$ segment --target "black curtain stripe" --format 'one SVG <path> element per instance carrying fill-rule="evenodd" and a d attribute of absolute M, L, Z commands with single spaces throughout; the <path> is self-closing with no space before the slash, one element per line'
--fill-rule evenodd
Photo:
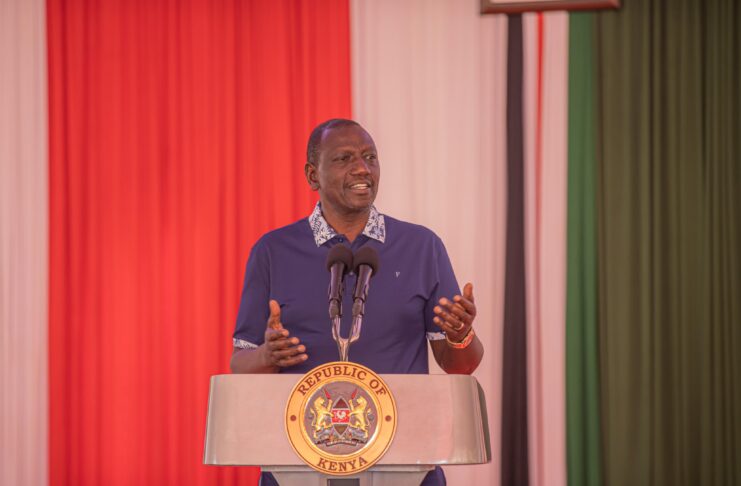
<path fill-rule="evenodd" d="M 521 15 L 510 15 L 508 21 L 507 97 L 507 222 L 504 321 L 503 340 L 503 365 L 501 447 L 501 486 L 527 486 L 529 482 L 528 453 L 527 394 L 526 313 L 524 210 L 523 85 L 523 32 Z"/>

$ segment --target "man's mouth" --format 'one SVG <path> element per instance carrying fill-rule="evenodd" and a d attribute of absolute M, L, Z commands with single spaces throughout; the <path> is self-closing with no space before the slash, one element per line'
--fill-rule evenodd
<path fill-rule="evenodd" d="M 370 185 L 369 183 L 361 182 L 362 183 L 357 183 L 350 185 L 350 189 L 354 191 L 365 191 L 370 189 Z"/>

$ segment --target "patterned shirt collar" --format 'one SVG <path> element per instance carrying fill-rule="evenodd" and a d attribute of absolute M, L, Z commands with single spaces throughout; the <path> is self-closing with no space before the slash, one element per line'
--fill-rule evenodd
<path fill-rule="evenodd" d="M 329 224 L 323 216 L 321 209 L 321 203 L 317 202 L 313 211 L 308 219 L 312 231 L 316 245 L 320 246 L 328 241 L 338 235 L 338 234 Z M 384 216 L 378 212 L 374 205 L 372 206 L 368 220 L 362 234 L 383 243 L 385 242 L 385 223 Z"/>

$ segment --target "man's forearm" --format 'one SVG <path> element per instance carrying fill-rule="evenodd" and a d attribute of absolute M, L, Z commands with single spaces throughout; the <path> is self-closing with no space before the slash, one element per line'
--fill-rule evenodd
<path fill-rule="evenodd" d="M 278 373 L 279 367 L 271 364 L 267 356 L 265 345 L 262 345 L 257 348 L 249 349 L 234 348 L 230 363 L 231 373 Z"/>
<path fill-rule="evenodd" d="M 477 335 L 474 337 L 470 344 L 464 349 L 457 349 L 449 345 L 446 340 L 432 341 L 431 344 L 435 358 L 438 364 L 446 373 L 457 374 L 471 374 L 478 366 L 482 360 L 484 349 Z"/>

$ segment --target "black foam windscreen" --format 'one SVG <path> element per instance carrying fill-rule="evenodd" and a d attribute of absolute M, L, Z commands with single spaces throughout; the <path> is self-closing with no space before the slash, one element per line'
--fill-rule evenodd
<path fill-rule="evenodd" d="M 352 251 L 345 245 L 337 244 L 331 248 L 327 256 L 326 265 L 328 271 L 331 271 L 332 266 L 337 263 L 343 263 L 345 266 L 345 272 L 346 272 L 353 268 L 353 262 L 354 260 Z"/>
<path fill-rule="evenodd" d="M 355 274 L 358 274 L 360 265 L 368 265 L 372 270 L 371 276 L 375 275 L 379 267 L 379 259 L 377 251 L 373 248 L 369 246 L 364 246 L 357 251 L 353 257 Z"/>

